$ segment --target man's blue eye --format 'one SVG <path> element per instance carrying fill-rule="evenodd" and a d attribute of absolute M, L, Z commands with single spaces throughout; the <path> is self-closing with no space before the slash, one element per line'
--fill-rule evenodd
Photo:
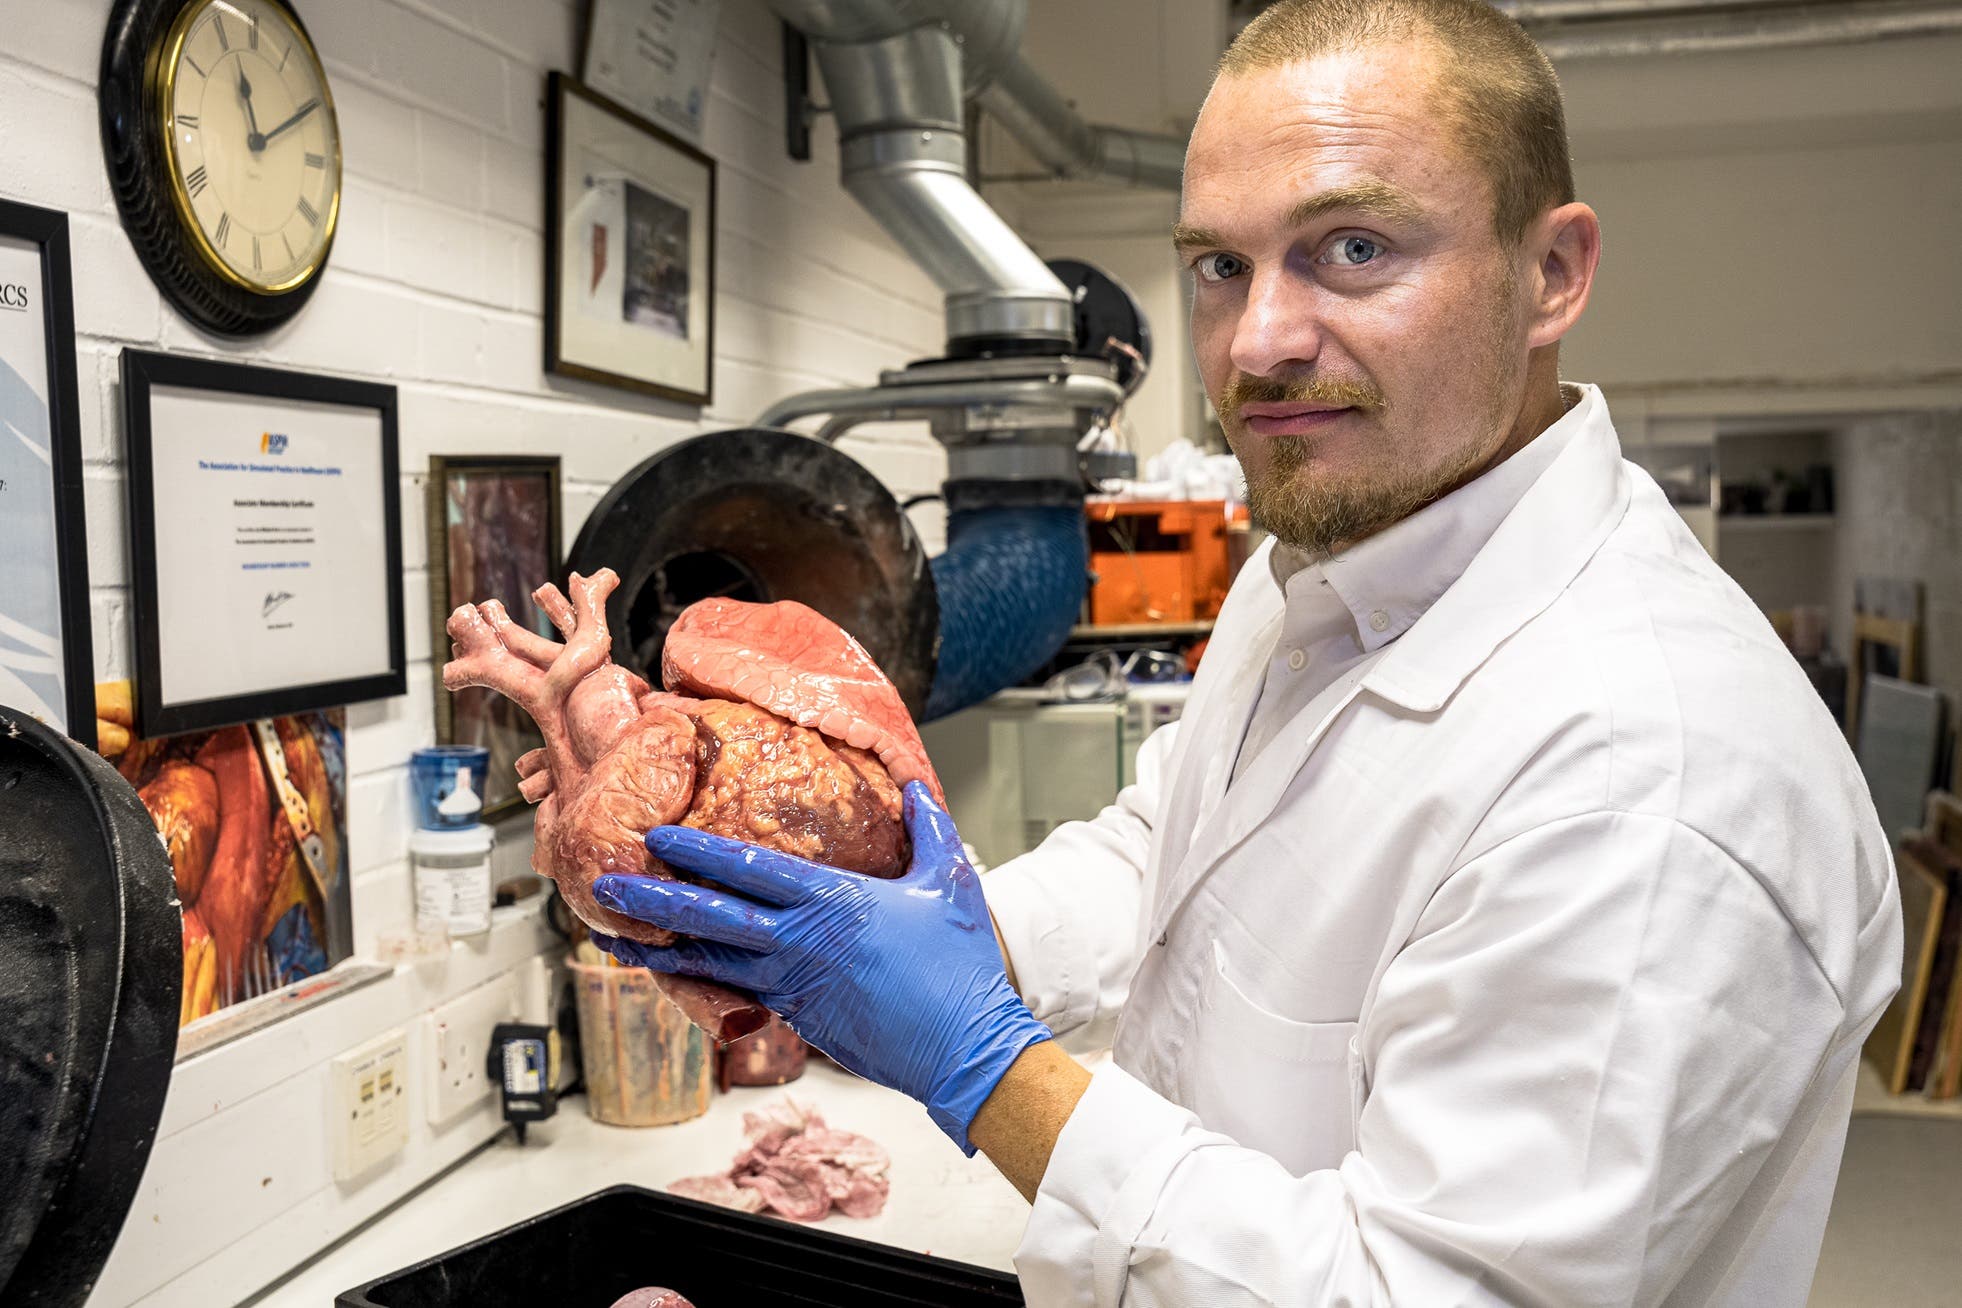
<path fill-rule="evenodd" d="M 1326 261 L 1334 264 L 1346 266 L 1360 266 L 1376 258 L 1383 250 L 1378 242 L 1362 236 L 1350 236 L 1340 240 L 1330 247 Z"/>
<path fill-rule="evenodd" d="M 1220 282 L 1238 275 L 1246 270 L 1246 263 L 1235 255 L 1224 253 L 1213 253 L 1202 256 L 1193 265 L 1201 279 L 1208 282 Z"/>

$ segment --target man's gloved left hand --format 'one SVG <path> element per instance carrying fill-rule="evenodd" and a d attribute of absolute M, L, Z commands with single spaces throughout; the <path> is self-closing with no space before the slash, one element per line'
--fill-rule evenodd
<path fill-rule="evenodd" d="M 681 827 L 658 827 L 645 838 L 655 858 L 724 889 L 642 877 L 603 875 L 592 888 L 603 906 L 690 937 L 665 947 L 601 938 L 596 941 L 623 962 L 752 991 L 804 1038 L 847 1068 L 923 1102 L 936 1124 L 969 1154 L 968 1127 L 1005 1072 L 1027 1046 L 1051 1037 L 1009 986 L 980 885 L 948 815 L 919 782 L 905 787 L 905 815 L 913 850 L 911 867 L 900 879 L 882 880 L 838 870 L 778 852 Z"/>

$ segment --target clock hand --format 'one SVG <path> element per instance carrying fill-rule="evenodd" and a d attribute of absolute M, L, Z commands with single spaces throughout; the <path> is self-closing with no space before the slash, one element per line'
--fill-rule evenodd
<path fill-rule="evenodd" d="M 252 92 L 241 61 L 239 68 L 238 88 L 246 113 L 248 125 L 247 144 L 249 150 L 254 153 L 262 151 L 267 138 L 258 131 L 255 113 L 251 98 Z"/>
<path fill-rule="evenodd" d="M 320 101 L 316 98 L 309 101 L 263 136 L 262 141 L 269 142 L 290 128 L 297 124 L 315 109 L 319 107 Z"/>

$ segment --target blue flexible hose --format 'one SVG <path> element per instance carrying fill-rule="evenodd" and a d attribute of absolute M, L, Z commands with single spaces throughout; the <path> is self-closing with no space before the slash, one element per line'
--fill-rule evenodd
<path fill-rule="evenodd" d="M 930 721 L 970 706 L 1032 674 L 1060 648 L 1080 611 L 1087 585 L 1088 547 L 1081 506 L 968 509 L 949 515 L 947 551 L 931 561 L 941 617 L 937 669 L 925 716 Z"/>

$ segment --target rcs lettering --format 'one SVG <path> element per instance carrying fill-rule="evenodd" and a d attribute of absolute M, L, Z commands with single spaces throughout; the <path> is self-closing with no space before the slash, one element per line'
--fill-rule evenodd
<path fill-rule="evenodd" d="M 0 283 L 0 307 L 17 310 L 26 310 L 29 306 L 29 289 L 25 284 Z"/>

